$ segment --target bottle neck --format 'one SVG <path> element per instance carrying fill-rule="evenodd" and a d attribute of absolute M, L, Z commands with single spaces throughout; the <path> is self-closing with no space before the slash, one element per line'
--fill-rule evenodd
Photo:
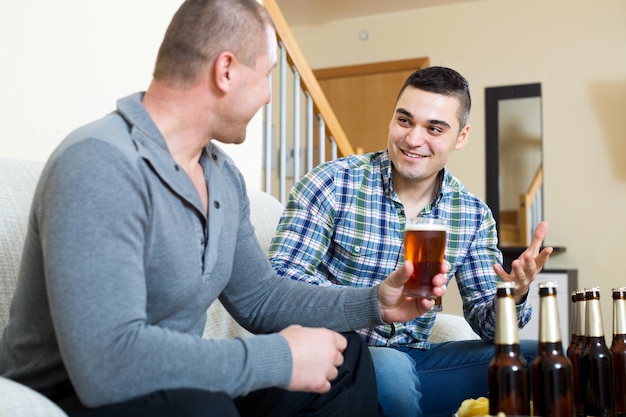
<path fill-rule="evenodd" d="M 586 317 L 585 334 L 588 339 L 591 338 L 600 337 L 604 338 L 604 334 L 602 317 L 599 299 L 587 299 L 586 302 Z"/>
<path fill-rule="evenodd" d="M 626 300 L 622 299 L 613 299 L 613 335 L 626 334 Z"/>
<path fill-rule="evenodd" d="M 563 355 L 563 347 L 561 342 L 541 342 L 541 340 L 538 344 L 538 353 L 541 354 L 559 355 Z"/>
<path fill-rule="evenodd" d="M 585 345 L 588 347 L 596 347 L 600 346 L 600 347 L 604 346 L 603 350 L 604 349 L 606 348 L 606 341 L 604 337 L 605 336 L 594 336 L 590 337 L 586 337 L 585 340 Z"/>
<path fill-rule="evenodd" d="M 516 356 L 520 355 L 521 349 L 519 343 L 515 344 L 500 344 L 496 343 L 495 346 L 495 355 Z"/>
<path fill-rule="evenodd" d="M 570 309 L 571 325 L 570 332 L 572 336 L 576 335 L 578 331 L 578 304 L 577 304 L 575 292 L 574 292 L 571 297 L 571 311 Z"/>
<path fill-rule="evenodd" d="M 562 339 L 560 329 L 558 309 L 556 294 L 554 293 L 540 297 L 540 310 L 539 333 L 539 342 L 546 343 L 561 343 Z"/>
<path fill-rule="evenodd" d="M 496 345 L 519 345 L 519 338 L 517 322 L 517 318 L 514 298 L 510 295 L 505 297 L 498 297 L 496 303 L 496 318 L 495 341 Z"/>
<path fill-rule="evenodd" d="M 586 333 L 585 325 L 586 315 L 586 301 L 582 300 L 577 302 L 577 335 L 584 337 Z"/>

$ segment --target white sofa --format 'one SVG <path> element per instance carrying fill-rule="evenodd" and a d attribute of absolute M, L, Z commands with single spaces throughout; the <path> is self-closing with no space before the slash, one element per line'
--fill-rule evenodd
<path fill-rule="evenodd" d="M 25 161 L 0 157 L 0 336 L 8 321 L 10 303 L 16 280 L 32 197 L 43 163 L 34 161 Z M 23 417 L 42 416 L 51 417 L 66 415 L 45 397 L 26 387 L 4 378 L 0 377 L 0 416 L 18 416 Z M 251 219 L 255 227 L 257 238 L 266 251 L 273 235 L 283 207 L 273 196 L 260 191 L 250 190 L 249 195 L 251 206 Z M 203 337 L 210 338 L 225 338 L 250 335 L 237 324 L 217 301 L 207 310 L 208 318 Z M 477 337 L 462 317 L 448 314 L 438 314 L 431 338 L 431 342 L 439 342 L 449 340 L 473 339 Z"/>

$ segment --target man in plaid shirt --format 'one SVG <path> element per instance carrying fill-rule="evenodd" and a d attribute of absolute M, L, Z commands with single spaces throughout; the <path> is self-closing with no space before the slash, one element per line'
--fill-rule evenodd
<path fill-rule="evenodd" d="M 445 167 L 450 154 L 466 145 L 470 128 L 468 121 L 471 103 L 468 83 L 460 74 L 448 68 L 431 67 L 414 72 L 401 88 L 389 127 L 387 150 L 361 155 L 355 155 L 322 164 L 313 170 L 294 186 L 270 249 L 273 266 L 283 276 L 321 286 L 370 286 L 378 284 L 403 263 L 403 231 L 406 217 L 431 217 L 445 219 L 448 226 L 445 260 L 451 265 L 447 280 L 455 277 L 462 298 L 465 318 L 482 340 L 472 340 L 430 344 L 428 338 L 435 320 L 434 311 L 407 323 L 393 323 L 359 331 L 370 347 L 374 362 L 382 413 L 388 417 L 411 416 L 451 416 L 465 398 L 487 396 L 487 366 L 493 355 L 496 283 L 500 280 L 516 282 L 518 325 L 523 327 L 531 317 L 531 306 L 526 301 L 529 286 L 550 256 L 553 248 L 540 249 L 548 225 L 544 221 L 538 226 L 531 245 L 512 265 L 511 274 L 501 267 L 502 255 L 497 246 L 496 224 L 488 205 L 467 190 Z M 536 341 L 521 341 L 522 352 L 530 362 L 536 353 Z"/>

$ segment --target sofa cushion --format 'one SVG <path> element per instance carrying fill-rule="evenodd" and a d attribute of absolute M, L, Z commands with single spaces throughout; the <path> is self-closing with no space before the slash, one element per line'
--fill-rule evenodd
<path fill-rule="evenodd" d="M 258 190 L 248 190 L 248 195 L 250 202 L 250 218 L 255 230 L 255 234 L 259 242 L 266 253 L 268 252 L 270 243 L 276 232 L 276 228 L 283 212 L 283 206 L 277 199 L 268 193 Z"/>
<path fill-rule="evenodd" d="M 473 330 L 464 317 L 454 314 L 437 313 L 434 326 L 429 337 L 429 343 L 440 343 L 450 341 L 481 339 Z"/>
<path fill-rule="evenodd" d="M 19 264 L 27 226 L 27 221 L 35 188 L 43 166 L 43 162 L 29 161 L 23 161 L 0 157 L 0 332 L 7 324 L 9 306 L 12 296 L 19 268 Z"/>

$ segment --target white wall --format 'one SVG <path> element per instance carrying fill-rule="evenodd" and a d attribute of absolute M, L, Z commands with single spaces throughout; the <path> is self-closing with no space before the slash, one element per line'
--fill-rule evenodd
<path fill-rule="evenodd" d="M 611 332 L 611 288 L 626 285 L 623 263 L 626 253 L 626 140 L 623 127 L 626 108 L 626 2 L 622 0 L 516 0 L 486 0 L 450 6 L 431 7 L 426 9 L 332 22 L 326 25 L 293 27 L 293 32 L 312 68 L 319 68 L 422 57 L 429 57 L 431 64 L 454 67 L 469 79 L 473 100 L 470 141 L 467 147 L 452 157 L 449 167 L 475 194 L 485 198 L 484 87 L 540 82 L 542 86 L 545 193 L 544 212 L 549 224 L 547 244 L 567 246 L 566 253 L 551 258 L 548 265 L 550 269 L 569 268 L 579 269 L 579 287 L 601 286 L 605 333 Z M 360 41 L 358 35 L 361 30 L 369 30 L 369 41 Z M 385 144 L 385 138 L 381 138 L 381 149 Z"/>
<path fill-rule="evenodd" d="M 170 19 L 182 1 L 178 0 L 54 0 L 1 0 L 0 5 L 0 49 L 3 55 L 0 67 L 0 125 L 3 131 L 0 141 L 0 155 L 21 159 L 44 160 L 65 136 L 73 129 L 113 110 L 117 99 L 137 91 L 145 90 L 149 84 L 158 48 Z M 261 117 L 256 117 L 251 125 L 247 141 L 242 145 L 223 146 L 235 160 L 244 173 L 251 188 L 260 188 L 259 174 L 261 167 Z"/>

